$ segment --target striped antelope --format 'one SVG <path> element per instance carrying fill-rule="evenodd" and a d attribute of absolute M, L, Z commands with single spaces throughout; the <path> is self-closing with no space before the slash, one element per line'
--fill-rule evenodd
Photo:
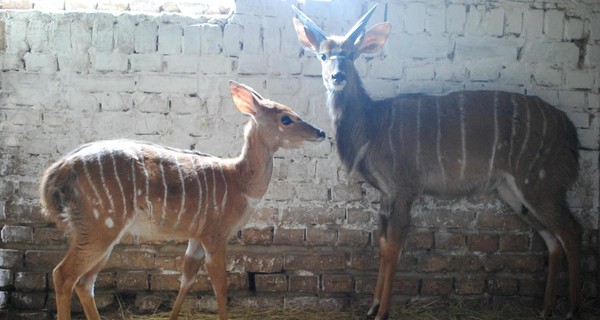
<path fill-rule="evenodd" d="M 337 149 L 342 162 L 351 173 L 357 173 L 380 192 L 381 203 L 379 247 L 381 257 L 377 282 L 369 315 L 381 319 L 389 318 L 390 296 L 395 269 L 411 220 L 410 212 L 414 199 L 423 193 L 454 198 L 475 192 L 497 190 L 500 196 L 528 223 L 539 232 L 549 249 L 548 270 L 542 314 L 548 315 L 554 302 L 558 265 L 564 251 L 568 260 L 570 309 L 567 317 L 573 317 L 579 309 L 579 265 L 582 228 L 566 206 L 566 193 L 578 176 L 578 140 L 575 128 L 565 114 L 537 97 L 498 91 L 462 91 L 440 96 L 420 94 L 405 94 L 375 102 L 366 93 L 353 62 L 360 54 L 377 52 L 388 39 L 391 23 L 380 23 L 365 31 L 365 25 L 374 10 L 374 6 L 351 29 L 345 36 L 328 36 L 302 12 L 295 8 L 297 16 L 293 21 L 297 35 L 304 49 L 316 53 L 322 64 L 322 78 L 328 94 L 328 104 L 336 134 Z"/>
<path fill-rule="evenodd" d="M 93 297 L 95 277 L 106 263 L 113 248 L 126 233 L 143 236 L 152 239 L 189 239 L 184 259 L 180 290 L 174 304 L 171 319 L 177 319 L 183 301 L 192 284 L 203 258 L 210 277 L 217 300 L 220 319 L 227 319 L 226 308 L 227 291 L 225 249 L 228 239 L 243 226 L 266 191 L 272 174 L 274 153 L 280 148 L 297 148 L 305 141 L 322 141 L 325 136 L 324 132 L 305 122 L 287 106 L 263 98 L 249 87 L 231 82 L 230 87 L 234 103 L 239 111 L 252 116 L 245 128 L 245 143 L 239 158 L 223 159 L 194 151 L 180 150 L 147 143 L 124 140 L 94 142 L 81 146 L 49 167 L 43 176 L 40 189 L 43 212 L 46 217 L 66 225 L 72 233 L 71 244 L 64 258 L 53 271 L 58 320 L 70 319 L 71 296 L 74 288 L 88 319 L 100 319 Z"/>

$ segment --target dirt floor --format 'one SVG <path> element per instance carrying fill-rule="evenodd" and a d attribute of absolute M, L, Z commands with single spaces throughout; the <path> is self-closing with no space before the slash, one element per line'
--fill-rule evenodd
<path fill-rule="evenodd" d="M 391 311 L 390 319 L 415 320 L 507 320 L 541 319 L 538 310 L 538 306 L 533 306 L 529 303 L 517 302 L 492 304 L 478 302 L 460 301 L 430 301 L 428 302 L 412 302 L 405 306 L 398 306 Z M 232 307 L 228 310 L 229 319 L 234 320 L 250 319 L 267 320 L 359 320 L 366 319 L 367 308 L 350 308 L 344 311 L 331 311 L 313 310 L 308 308 L 296 309 L 285 308 L 269 309 L 263 309 Z M 157 320 L 168 319 L 170 312 L 162 312 L 151 315 L 134 315 L 122 308 L 112 314 L 104 316 L 103 319 L 118 320 Z M 179 319 L 186 320 L 213 320 L 219 318 L 215 312 L 188 311 L 181 312 Z M 581 319 L 592 320 L 600 320 L 600 303 L 596 301 L 586 301 Z M 559 301 L 556 314 L 549 318 L 549 320 L 562 319 L 565 314 L 564 310 L 566 302 Z"/>

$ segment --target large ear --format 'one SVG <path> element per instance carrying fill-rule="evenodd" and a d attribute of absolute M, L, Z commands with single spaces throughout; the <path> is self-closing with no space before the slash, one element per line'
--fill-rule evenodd
<path fill-rule="evenodd" d="M 293 20 L 294 27 L 296 31 L 299 40 L 301 44 L 304 49 L 314 52 L 318 52 L 319 44 L 317 40 L 308 29 L 304 25 L 300 20 L 294 17 Z"/>
<path fill-rule="evenodd" d="M 387 40 L 391 29 L 391 23 L 387 22 L 382 22 L 384 23 L 379 23 L 372 27 L 363 34 L 357 39 L 355 43 L 356 52 L 361 53 L 369 54 L 374 53 L 381 49 Z"/>
<path fill-rule="evenodd" d="M 240 84 L 234 81 L 230 81 L 230 88 L 233 101 L 236 107 L 240 112 L 252 115 L 256 115 L 261 97 L 255 93 L 253 89 L 242 84 Z"/>

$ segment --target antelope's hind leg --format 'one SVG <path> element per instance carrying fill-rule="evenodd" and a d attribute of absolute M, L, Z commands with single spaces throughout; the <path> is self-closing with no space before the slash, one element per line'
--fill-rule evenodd
<path fill-rule="evenodd" d="M 196 275 L 202 263 L 204 256 L 204 251 L 200 242 L 194 239 L 190 239 L 186 251 L 183 264 L 183 272 L 182 272 L 180 288 L 169 320 L 174 320 L 178 318 L 183 302 L 193 283 Z"/>
<path fill-rule="evenodd" d="M 93 284 L 96 278 L 97 273 L 101 270 L 109 256 L 111 245 L 100 245 L 81 237 L 75 236 L 64 258 L 56 267 L 53 271 L 53 280 L 55 288 L 57 313 L 57 320 L 66 320 L 71 318 L 71 301 L 73 290 L 76 289 L 85 313 L 87 319 L 100 319 L 93 297 Z"/>
<path fill-rule="evenodd" d="M 558 276 L 560 263 L 565 253 L 567 258 L 569 279 L 569 293 L 570 307 L 567 317 L 569 319 L 578 315 L 580 302 L 579 295 L 580 278 L 579 269 L 581 242 L 581 227 L 565 204 L 559 198 L 554 201 L 535 201 L 533 195 L 530 201 L 522 201 L 523 193 L 514 185 L 502 185 L 497 188 L 501 197 L 533 228 L 538 232 L 543 239 L 548 249 L 548 269 L 541 316 L 545 318 L 551 315 L 556 299 L 556 284 Z"/>

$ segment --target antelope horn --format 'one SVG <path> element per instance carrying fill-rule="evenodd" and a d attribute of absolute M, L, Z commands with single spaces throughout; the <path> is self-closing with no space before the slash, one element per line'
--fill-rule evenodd
<path fill-rule="evenodd" d="M 301 21 L 308 30 L 315 38 L 318 42 L 319 43 L 320 43 L 325 40 L 326 40 L 327 37 L 323 31 L 307 16 L 301 11 L 299 9 L 292 5 L 292 7 L 296 14 L 298 19 Z"/>
<path fill-rule="evenodd" d="M 354 43 L 360 34 L 363 32 L 366 25 L 369 19 L 373 13 L 377 6 L 377 4 L 375 4 L 368 12 L 363 15 L 357 23 L 353 26 L 351 30 L 349 30 L 345 37 L 345 41 L 350 41 L 350 43 Z"/>

